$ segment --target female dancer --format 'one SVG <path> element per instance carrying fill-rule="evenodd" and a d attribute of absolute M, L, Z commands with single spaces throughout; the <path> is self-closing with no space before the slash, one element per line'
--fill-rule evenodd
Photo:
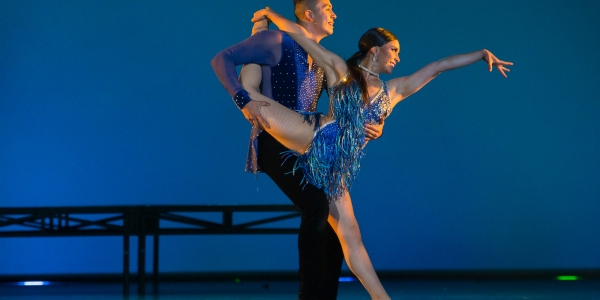
<path fill-rule="evenodd" d="M 449 57 L 429 64 L 410 76 L 396 78 L 384 83 L 379 78 L 379 73 L 390 74 L 399 60 L 399 42 L 393 34 L 381 28 L 370 29 L 359 39 L 359 51 L 345 62 L 338 56 L 306 37 L 308 33 L 300 26 L 282 17 L 269 9 L 256 11 L 253 21 L 267 18 L 289 34 L 299 45 L 303 47 L 320 67 L 324 69 L 329 87 L 330 107 L 327 115 L 301 114 L 293 111 L 253 90 L 248 90 L 253 101 L 261 101 L 262 127 L 285 146 L 301 157 L 298 168 L 303 168 L 308 180 L 317 187 L 323 188 L 330 199 L 330 215 L 328 221 L 334 229 L 340 240 L 346 261 L 352 272 L 358 277 L 373 299 L 390 299 L 381 284 L 373 268 L 362 241 L 348 191 L 357 174 L 365 141 L 363 129 L 363 124 L 379 122 L 387 117 L 395 105 L 417 91 L 442 72 L 471 64 L 481 59 L 487 63 L 490 72 L 494 65 L 505 78 L 506 66 L 513 64 L 497 59 L 488 49 Z M 257 86 L 255 80 L 260 81 L 260 75 L 244 74 L 244 87 Z M 245 72 L 252 72 L 252 68 L 245 68 Z"/>

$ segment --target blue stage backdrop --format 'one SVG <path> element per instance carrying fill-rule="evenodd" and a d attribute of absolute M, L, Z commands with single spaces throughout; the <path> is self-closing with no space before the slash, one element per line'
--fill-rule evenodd
<path fill-rule="evenodd" d="M 487 1 L 465 0 L 452 1 L 332 0 L 337 14 L 334 35 L 323 40 L 324 46 L 346 58 L 356 51 L 358 38 L 370 27 L 386 27 L 401 39 L 401 60 L 393 76 L 409 75 L 427 63 L 453 54 L 488 48 L 500 58 L 515 62 L 508 79 L 487 71 L 483 62 L 442 74 L 421 91 L 398 105 L 386 123 L 383 138 L 369 144 L 358 183 L 352 191 L 356 214 L 372 261 L 378 270 L 600 269 L 600 117 L 598 54 L 600 47 L 600 25 L 597 1 Z M 253 11 L 267 5 L 292 18 L 292 1 L 163 1 L 0 0 L 0 207 L 159 204 L 286 204 L 290 203 L 265 175 L 254 176 L 243 171 L 250 127 L 214 75 L 209 62 L 217 52 L 249 36 Z M 205 236 L 163 237 L 160 268 L 162 272 L 249 271 L 292 271 L 297 269 L 296 237 L 292 235 L 267 236 Z M 0 238 L 0 275 L 54 273 L 109 273 L 121 271 L 121 238 Z"/>

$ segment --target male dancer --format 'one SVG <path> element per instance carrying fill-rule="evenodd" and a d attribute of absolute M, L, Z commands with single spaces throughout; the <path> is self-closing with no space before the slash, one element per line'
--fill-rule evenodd
<path fill-rule="evenodd" d="M 260 107 L 267 103 L 250 99 L 247 92 L 239 83 L 235 66 L 245 64 L 261 64 L 262 78 L 260 89 L 263 94 L 291 109 L 314 112 L 322 90 L 326 88 L 323 70 L 313 63 L 308 54 L 288 36 L 280 31 L 267 30 L 258 33 L 240 43 L 223 50 L 213 58 L 211 63 L 219 79 L 244 115 L 253 126 L 246 171 L 253 172 L 264 171 L 300 210 L 302 216 L 298 240 L 299 260 L 300 299 L 336 299 L 339 279 L 343 258 L 343 253 L 337 236 L 327 221 L 329 211 L 328 200 L 323 191 L 311 185 L 302 183 L 304 175 L 300 169 L 290 174 L 297 157 L 283 158 L 281 153 L 288 150 L 267 133 L 259 131 L 258 124 L 268 126 L 260 116 Z M 305 28 L 313 37 L 316 42 L 333 33 L 333 24 L 336 17 L 329 0 L 294 0 L 294 7 L 297 23 Z M 382 125 L 370 125 L 364 129 L 368 139 L 375 139 L 381 135 Z"/>

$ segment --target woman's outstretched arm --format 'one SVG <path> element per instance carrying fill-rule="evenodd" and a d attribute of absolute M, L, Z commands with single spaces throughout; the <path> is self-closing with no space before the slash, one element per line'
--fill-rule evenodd
<path fill-rule="evenodd" d="M 397 103 L 418 91 L 438 75 L 442 72 L 466 66 L 481 60 L 485 61 L 488 65 L 488 69 L 491 73 L 494 65 L 504 77 L 507 77 L 506 72 L 511 71 L 505 66 L 512 66 L 513 62 L 502 61 L 495 57 L 490 51 L 485 49 L 464 54 L 454 55 L 429 64 L 413 74 L 409 76 L 393 79 L 389 81 L 391 101 L 393 106 Z"/>
<path fill-rule="evenodd" d="M 279 29 L 286 32 L 300 34 L 309 38 L 313 37 L 306 29 L 295 22 L 287 19 L 274 11 L 268 7 L 264 8 L 255 12 L 253 18 L 250 20 L 253 22 L 259 22 L 263 20 L 269 20 L 275 24 Z"/>
<path fill-rule="evenodd" d="M 328 80 L 327 81 L 330 86 L 337 83 L 347 72 L 347 67 L 345 61 L 340 57 L 334 53 L 324 48 L 313 39 L 311 34 L 303 27 L 296 23 L 286 19 L 269 8 L 265 8 L 256 12 L 252 20 L 254 22 L 259 21 L 265 18 L 269 19 L 280 29 L 287 32 L 313 59 L 315 63 L 323 69 Z"/>

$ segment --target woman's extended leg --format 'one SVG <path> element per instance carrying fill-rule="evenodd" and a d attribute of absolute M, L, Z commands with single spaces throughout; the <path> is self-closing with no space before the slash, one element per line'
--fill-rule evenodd
<path fill-rule="evenodd" d="M 390 299 L 380 282 L 370 260 L 363 243 L 357 221 L 354 214 L 351 199 L 347 190 L 343 197 L 335 201 L 330 201 L 330 213 L 328 221 L 336 233 L 341 243 L 345 258 L 348 265 L 352 272 L 356 275 L 373 299 Z"/>

